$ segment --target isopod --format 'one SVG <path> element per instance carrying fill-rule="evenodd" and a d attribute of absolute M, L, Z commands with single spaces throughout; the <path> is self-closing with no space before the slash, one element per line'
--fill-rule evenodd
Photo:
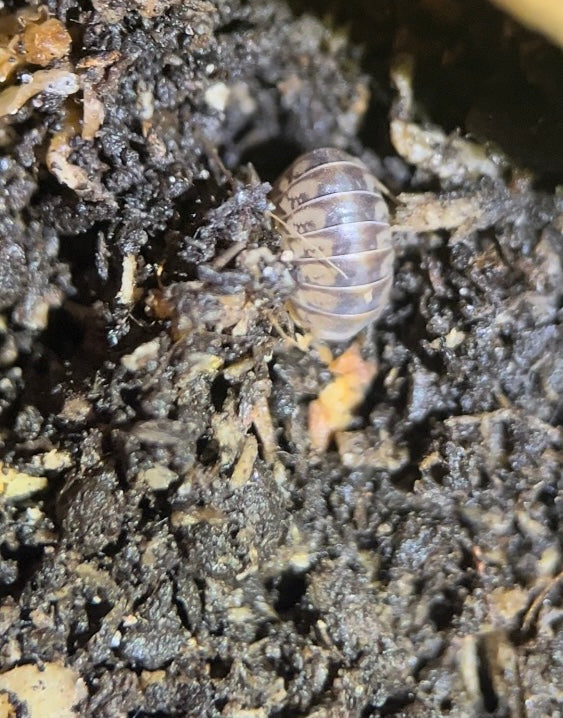
<path fill-rule="evenodd" d="M 282 240 L 282 249 L 291 251 L 295 269 L 296 289 L 289 302 L 291 312 L 296 322 L 318 339 L 329 341 L 347 341 L 379 317 L 388 301 L 393 279 L 393 251 L 387 206 L 378 188 L 378 183 L 363 162 L 341 150 L 323 147 L 302 155 L 284 172 L 274 185 L 270 197 L 275 207 L 274 216 L 277 221 Z"/>

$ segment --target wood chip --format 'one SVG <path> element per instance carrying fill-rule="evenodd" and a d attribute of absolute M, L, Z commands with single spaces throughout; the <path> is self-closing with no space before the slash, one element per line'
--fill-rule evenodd
<path fill-rule="evenodd" d="M 321 392 L 318 398 L 309 404 L 309 414 L 308 418 L 309 432 L 312 447 L 315 451 L 322 452 L 326 450 L 335 432 L 342 431 L 348 427 L 353 417 L 353 412 L 363 400 L 365 394 L 377 372 L 377 365 L 373 362 L 366 361 L 361 357 L 358 345 L 354 343 L 349 349 L 329 364 L 329 368 L 335 377 Z"/>
<path fill-rule="evenodd" d="M 258 446 L 256 438 L 251 434 L 246 440 L 244 447 L 234 469 L 230 482 L 233 488 L 239 488 L 245 484 L 251 478 L 254 466 L 258 453 Z"/>
<path fill-rule="evenodd" d="M 84 682 L 75 671 L 57 663 L 46 663 L 41 670 L 37 666 L 30 664 L 19 666 L 5 673 L 0 675 L 0 690 L 8 691 L 16 696 L 17 702 L 24 705 L 29 718 L 75 718 L 78 714 L 74 707 L 87 697 L 87 690 Z M 17 716 L 22 710 L 17 706 Z M 10 716 L 9 711 L 0 715 Z M 4 709 L 0 704 L 0 712 Z"/>
<path fill-rule="evenodd" d="M 46 478 L 32 475 L 22 472 L 10 467 L 5 467 L 0 461 L 0 497 L 7 501 L 17 502 L 26 499 L 43 490 L 47 487 L 48 483 Z"/>

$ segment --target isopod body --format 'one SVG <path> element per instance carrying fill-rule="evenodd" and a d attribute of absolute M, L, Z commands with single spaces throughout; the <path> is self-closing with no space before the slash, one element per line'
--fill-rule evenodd
<path fill-rule="evenodd" d="M 270 195 L 282 240 L 282 248 L 292 251 L 295 270 L 296 289 L 290 300 L 290 309 L 296 321 L 316 338 L 329 341 L 346 341 L 378 318 L 387 303 L 392 285 L 394 252 L 391 243 L 388 209 L 378 188 L 377 180 L 360 160 L 338 149 L 321 148 L 302 155 L 277 180 Z"/>

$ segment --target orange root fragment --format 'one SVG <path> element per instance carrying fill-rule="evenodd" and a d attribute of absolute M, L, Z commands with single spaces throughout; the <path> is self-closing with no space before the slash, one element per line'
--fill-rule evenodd
<path fill-rule="evenodd" d="M 317 399 L 311 402 L 309 406 L 308 419 L 309 434 L 312 447 L 316 452 L 325 452 L 335 432 L 346 430 L 353 418 L 353 412 L 363 401 L 365 394 L 377 372 L 377 365 L 373 362 L 366 361 L 361 357 L 358 344 L 354 343 L 346 352 L 331 362 L 329 368 L 335 377 L 320 393 Z"/>

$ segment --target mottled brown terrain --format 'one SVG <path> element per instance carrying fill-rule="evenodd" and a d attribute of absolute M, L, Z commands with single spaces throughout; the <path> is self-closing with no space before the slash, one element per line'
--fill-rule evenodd
<path fill-rule="evenodd" d="M 563 63 L 560 50 L 522 29 L 483 2 L 390 0 L 339 3 L 226 0 L 50 0 L 46 11 L 21 13 L 21 5 L 7 0 L 0 23 L 0 295 L 0 716 L 22 707 L 33 672 L 44 668 L 45 708 L 27 714 L 105 718 L 419 716 L 561 718 L 561 435 L 563 368 L 561 321 L 563 201 Z M 336 431 L 326 451 L 314 451 L 308 407 L 332 380 L 324 350 L 286 341 L 279 334 L 292 331 L 283 306 L 295 287 L 270 214 L 269 186 L 297 154 L 318 147 L 338 147 L 360 158 L 389 189 L 396 256 L 391 302 L 376 327 L 358 340 L 366 365 L 378 369 L 345 431 Z M 55 682 L 63 677 L 66 685 L 55 702 Z"/>

